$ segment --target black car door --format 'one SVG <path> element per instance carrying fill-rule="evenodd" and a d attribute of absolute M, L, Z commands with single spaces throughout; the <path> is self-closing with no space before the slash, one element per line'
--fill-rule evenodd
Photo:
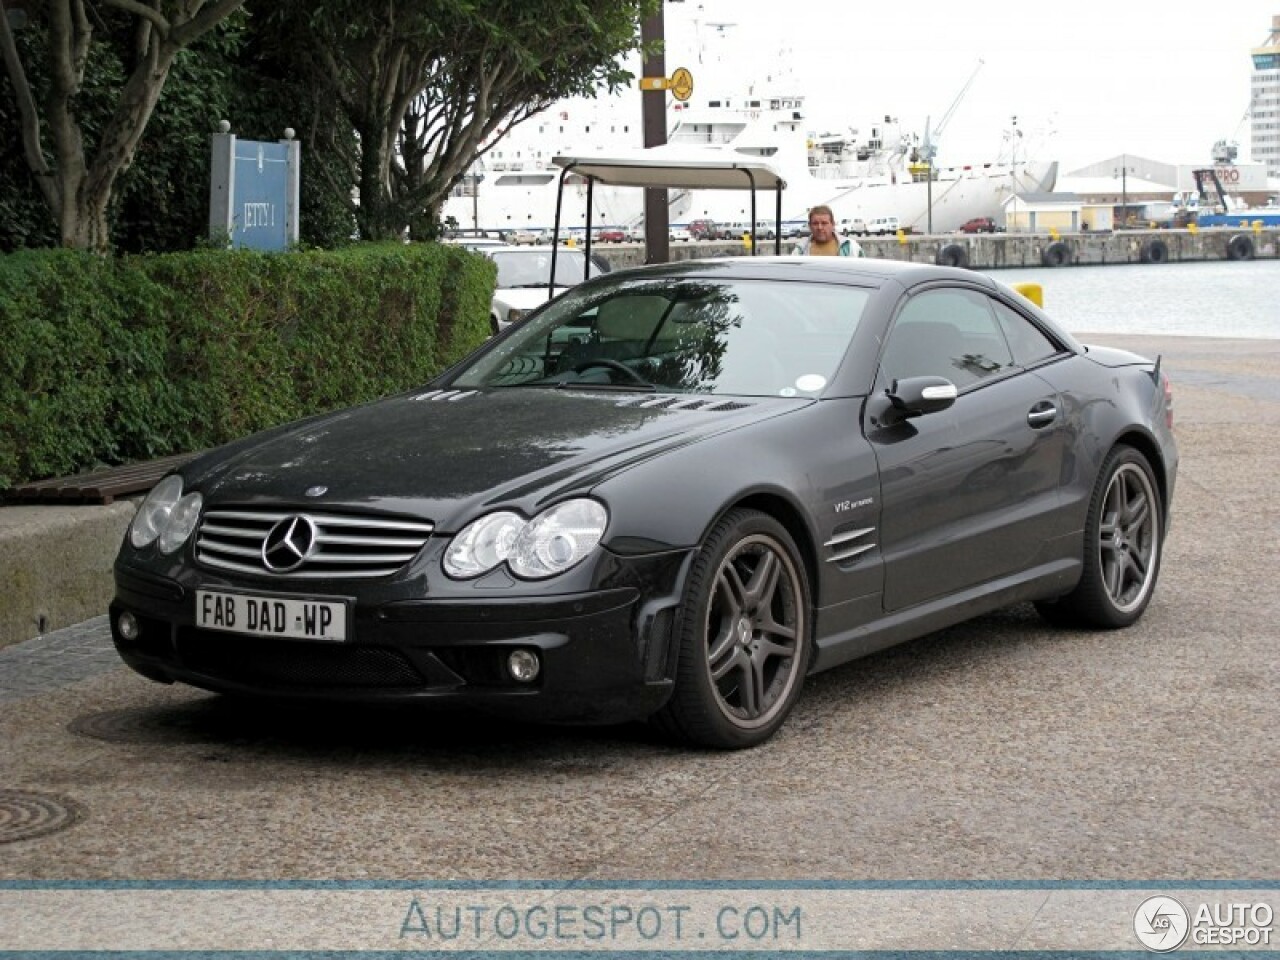
<path fill-rule="evenodd" d="M 1043 562 L 1048 542 L 1057 535 L 1061 509 L 1059 487 L 1065 440 L 1059 398 L 1051 385 L 1016 360 L 1005 327 L 1009 319 L 997 314 L 997 304 L 985 293 L 969 287 L 936 286 L 907 297 L 899 307 L 882 354 L 876 388 L 879 395 L 898 378 L 929 375 L 946 377 L 960 392 L 952 407 L 888 426 L 874 419 L 877 405 L 869 402 L 865 430 L 877 456 L 881 481 L 881 548 L 885 566 L 884 603 L 886 611 L 898 610 L 1014 574 Z M 1050 355 L 1058 348 L 1041 337 L 1045 349 Z"/>

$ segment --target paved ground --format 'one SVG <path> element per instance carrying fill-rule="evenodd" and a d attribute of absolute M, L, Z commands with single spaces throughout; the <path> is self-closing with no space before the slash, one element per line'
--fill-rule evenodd
<path fill-rule="evenodd" d="M 652 878 L 717 879 L 1195 879 L 1280 877 L 1280 590 L 1280 447 L 1280 343 L 1107 337 L 1162 354 L 1176 381 L 1177 426 L 1183 457 L 1172 532 L 1155 601 L 1140 625 L 1120 633 L 1062 632 L 1043 627 L 1029 607 L 1013 608 L 814 678 L 783 734 L 759 750 L 725 755 L 674 749 L 636 727 L 590 730 L 520 727 L 451 714 L 250 709 L 198 691 L 154 685 L 116 665 L 101 618 L 0 652 L 0 879 Z M 44 799 L 50 832 L 6 842 L 4 804 L 14 794 Z"/>
<path fill-rule="evenodd" d="M 0 650 L 0 704 L 44 693 L 117 668 L 120 661 L 111 644 L 107 618 L 103 615 L 71 627 L 55 631 Z"/>

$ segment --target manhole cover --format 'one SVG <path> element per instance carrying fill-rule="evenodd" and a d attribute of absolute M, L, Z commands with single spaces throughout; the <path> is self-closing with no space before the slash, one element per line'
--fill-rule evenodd
<path fill-rule="evenodd" d="M 40 837 L 67 828 L 82 818 L 84 814 L 83 808 L 74 801 L 53 795 L 21 791 L 0 789 L 0 844 Z"/>

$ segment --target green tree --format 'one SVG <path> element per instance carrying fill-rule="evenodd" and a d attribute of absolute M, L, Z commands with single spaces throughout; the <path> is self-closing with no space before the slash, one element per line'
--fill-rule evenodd
<path fill-rule="evenodd" d="M 510 129 L 565 96 L 594 94 L 602 88 L 612 91 L 631 78 L 621 58 L 640 47 L 638 21 L 656 8 L 657 0 L 291 0 L 278 6 L 272 17 L 294 43 L 311 86 L 340 109 L 358 140 L 350 159 L 350 180 L 358 186 L 357 222 L 363 239 L 389 239 L 408 229 L 416 240 L 434 235 L 441 205 L 466 170 Z"/>
<path fill-rule="evenodd" d="M 43 42 L 39 54 L 47 66 L 46 87 L 42 92 L 31 82 L 34 50 L 17 42 L 7 17 L 0 17 L 0 46 L 20 128 L 23 153 L 38 192 L 55 221 L 59 243 L 68 247 L 106 253 L 111 247 L 110 212 L 118 180 L 130 166 L 178 55 L 245 5 L 243 0 L 27 0 L 26 9 Z"/>

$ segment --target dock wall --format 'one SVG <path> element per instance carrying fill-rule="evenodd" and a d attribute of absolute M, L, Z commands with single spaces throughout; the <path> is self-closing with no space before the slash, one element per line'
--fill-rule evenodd
<path fill-rule="evenodd" d="M 987 269 L 1234 260 L 1239 259 L 1280 259 L 1280 230 L 1218 228 L 1193 232 L 1185 229 L 1129 230 L 1107 233 L 1042 234 L 914 235 L 857 238 L 866 254 L 871 257 Z M 671 261 L 750 254 L 749 248 L 741 242 L 671 242 Z M 641 265 L 644 261 L 644 244 L 599 244 L 592 244 L 592 252 L 602 254 L 615 269 Z M 760 254 L 774 254 L 774 241 L 761 241 Z M 782 252 L 788 254 L 795 241 L 783 241 Z"/>

